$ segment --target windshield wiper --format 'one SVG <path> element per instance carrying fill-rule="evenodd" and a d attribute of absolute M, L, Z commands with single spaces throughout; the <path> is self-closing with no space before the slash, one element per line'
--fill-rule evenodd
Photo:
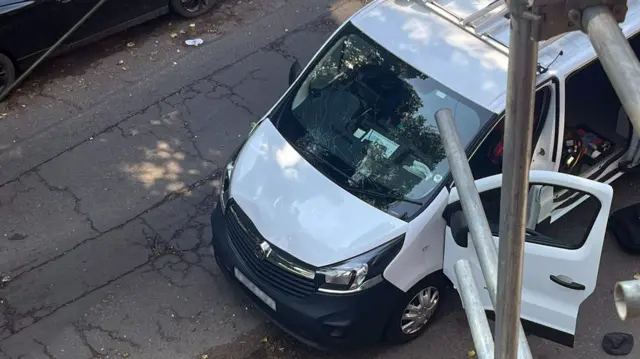
<path fill-rule="evenodd" d="M 352 180 L 350 176 L 341 171 L 321 156 L 309 150 L 303 146 L 294 146 L 295 149 L 299 151 L 307 154 L 322 162 L 347 180 L 347 184 L 339 184 L 342 188 L 351 193 L 358 193 L 384 199 L 395 200 L 422 206 L 421 202 L 408 198 L 404 196 L 381 192 L 362 189 L 351 183 Z"/>
<path fill-rule="evenodd" d="M 361 189 L 357 187 L 351 186 L 341 186 L 346 190 L 350 192 L 360 193 L 371 196 L 385 199 L 401 201 L 417 205 L 422 206 L 421 202 L 399 195 L 395 195 L 391 193 L 386 193 L 380 192 Z"/>

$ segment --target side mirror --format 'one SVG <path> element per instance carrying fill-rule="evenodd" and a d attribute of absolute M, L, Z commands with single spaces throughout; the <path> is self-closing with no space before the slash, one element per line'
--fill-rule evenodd
<path fill-rule="evenodd" d="M 468 238 L 469 230 L 467 222 L 464 214 L 462 210 L 454 212 L 450 219 L 450 226 L 453 237 L 455 243 L 462 247 L 466 248 L 468 245 Z"/>
<path fill-rule="evenodd" d="M 289 76 L 288 82 L 289 80 L 289 86 L 293 84 L 298 77 L 302 71 L 302 69 L 300 63 L 296 60 L 291 66 L 290 68 L 288 78 Z"/>

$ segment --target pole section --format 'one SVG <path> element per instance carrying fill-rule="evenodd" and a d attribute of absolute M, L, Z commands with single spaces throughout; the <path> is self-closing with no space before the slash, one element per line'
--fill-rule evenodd
<path fill-rule="evenodd" d="M 523 263 L 526 223 L 525 218 L 529 183 L 528 179 L 530 166 L 533 109 L 538 43 L 532 40 L 531 18 L 525 12 L 528 6 L 528 0 L 510 0 L 509 4 L 511 30 L 510 34 L 505 127 L 503 165 L 503 183 L 501 195 L 499 255 L 498 268 L 498 291 L 495 305 L 496 311 L 496 338 L 495 359 L 513 359 L 519 357 L 518 352 L 528 358 L 532 357 L 529 347 L 519 349 L 518 336 L 524 336 L 520 320 Z M 526 343 L 526 339 L 520 343 Z"/>
<path fill-rule="evenodd" d="M 614 291 L 614 299 L 617 312 L 622 321 L 628 318 L 640 317 L 640 280 L 631 280 L 629 281 L 623 281 L 616 283 Z"/>
<path fill-rule="evenodd" d="M 636 134 L 640 135 L 640 83 L 634 79 L 640 79 L 640 62 L 619 26 L 609 7 L 603 6 L 596 6 L 583 10 L 582 15 L 582 26 L 595 50 L 604 69 L 634 128 Z"/>
<path fill-rule="evenodd" d="M 455 273 L 459 284 L 459 290 L 462 301 L 468 320 L 476 352 L 479 359 L 494 359 L 494 343 L 492 334 L 478 290 L 475 281 L 471 267 L 468 260 L 459 260 L 454 266 Z"/>
<path fill-rule="evenodd" d="M 458 191 L 463 212 L 467 221 L 474 246 L 491 300 L 494 308 L 498 308 L 497 300 L 498 255 L 490 228 L 470 169 L 467 157 L 456 130 L 452 111 L 448 109 L 441 109 L 436 112 L 435 117 L 454 181 Z M 524 359 L 531 359 L 532 357 L 525 334 L 519 321 L 516 321 L 518 327 L 515 332 L 520 343 L 518 356 L 515 355 L 509 359 L 519 358 Z"/>

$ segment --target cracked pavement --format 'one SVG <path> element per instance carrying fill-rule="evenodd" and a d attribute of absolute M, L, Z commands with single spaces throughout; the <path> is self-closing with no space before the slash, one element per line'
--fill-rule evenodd
<path fill-rule="evenodd" d="M 217 200 L 218 177 L 224 160 L 250 129 L 250 125 L 270 108 L 286 88 L 288 68 L 295 59 L 304 65 L 340 22 L 361 7 L 363 1 L 296 0 L 228 1 L 212 14 L 196 21 L 206 44 L 198 49 L 183 49 L 165 38 L 186 22 L 167 17 L 54 60 L 44 67 L 50 71 L 64 69 L 66 74 L 35 75 L 0 113 L 0 180 L 0 273 L 11 278 L 0 290 L 0 359 L 37 358 L 210 358 L 424 358 L 426 353 L 435 358 L 464 358 L 473 346 L 464 314 L 457 300 L 444 304 L 440 320 L 420 339 L 399 348 L 372 348 L 356 353 L 339 354 L 319 353 L 296 342 L 267 322 L 235 288 L 226 282 L 213 260 L 209 215 Z M 603 357 L 598 343 L 607 331 L 640 332 L 640 324 L 618 322 L 614 312 L 611 291 L 614 281 L 630 277 L 639 270 L 636 258 L 621 253 L 610 237 L 605 245 L 598 288 L 582 307 L 575 351 L 532 337 L 530 343 L 537 359 Z M 638 176 L 620 179 L 615 185 L 615 207 L 639 201 Z M 130 70 L 123 74 L 111 68 L 115 60 L 125 57 Z M 111 44 L 124 43 L 134 38 L 138 52 Z"/>

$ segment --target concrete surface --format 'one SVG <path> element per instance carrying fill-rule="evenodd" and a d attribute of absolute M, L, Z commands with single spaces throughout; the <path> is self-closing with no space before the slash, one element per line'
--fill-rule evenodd
<path fill-rule="evenodd" d="M 11 277 L 0 291 L 0 358 L 216 358 L 465 358 L 473 347 L 464 314 L 457 299 L 443 305 L 441 318 L 420 339 L 400 347 L 375 347 L 353 353 L 333 354 L 321 353 L 302 346 L 266 322 L 222 277 L 212 258 L 208 216 L 216 200 L 217 177 L 224 159 L 249 129 L 285 90 L 289 66 L 295 58 L 304 64 L 340 22 L 363 5 L 359 0 L 247 0 L 225 2 L 213 13 L 195 21 L 195 31 L 188 26 L 191 22 L 168 16 L 46 63 L 6 104 L 0 105 L 0 272 Z M 640 322 L 621 323 L 615 316 L 611 291 L 616 280 L 630 278 L 639 270 L 638 259 L 622 253 L 609 237 L 602 258 L 598 289 L 582 306 L 575 349 L 567 349 L 531 336 L 530 341 L 536 358 L 606 358 L 599 346 L 603 333 L 623 330 L 640 335 Z M 617 207 L 640 200 L 638 176 L 620 179 L 615 185 Z M 200 35 L 206 44 L 194 49 L 182 45 L 182 39 Z"/>

